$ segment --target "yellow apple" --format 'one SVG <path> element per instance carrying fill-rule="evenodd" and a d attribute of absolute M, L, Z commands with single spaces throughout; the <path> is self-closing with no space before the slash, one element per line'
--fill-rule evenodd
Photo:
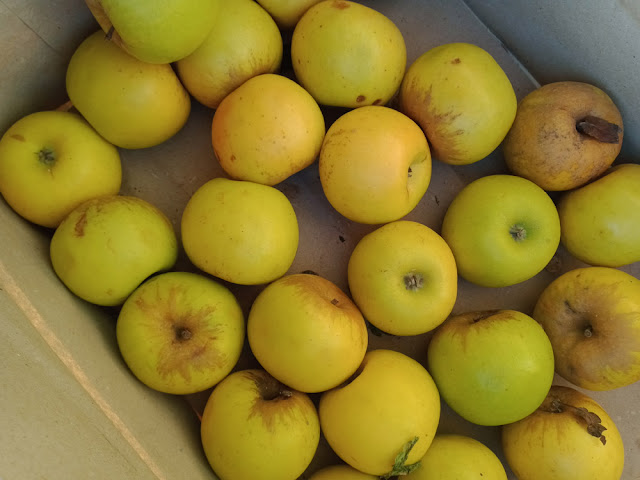
<path fill-rule="evenodd" d="M 542 325 L 550 339 L 554 350 L 556 371 L 563 377 L 579 387 L 594 390 L 609 390 L 629 385 L 640 380 L 640 280 L 623 271 L 608 267 L 586 267 L 571 270 L 558 277 L 545 288 L 539 296 L 533 311 L 533 317 Z"/>
<path fill-rule="evenodd" d="M 508 464 L 519 480 L 621 480 L 624 464 L 624 445 L 616 425 L 601 405 L 588 396 L 570 387 L 554 385 L 540 407 L 530 415 L 519 421 L 502 427 L 502 448 Z"/>
<path fill-rule="evenodd" d="M 172 268 L 177 258 L 177 239 L 172 225 L 163 212 L 145 200 L 133 196 L 112 195 L 100 197 L 86 201 L 69 213 L 56 229 L 50 242 L 50 255 L 53 269 L 63 283 L 77 296 L 91 303 L 107 306 L 121 305 L 130 294 L 146 279 L 152 274 Z"/>
<path fill-rule="evenodd" d="M 612 168 L 601 177 L 586 185 L 565 193 L 558 202 L 558 209 L 561 227 L 561 243 L 573 256 L 586 263 L 599 266 L 618 267 L 640 261 L 640 187 L 640 165 L 628 163 L 618 165 Z"/>
<path fill-rule="evenodd" d="M 159 2 L 152 0 L 85 0 L 86 4 L 105 33 L 116 45 L 141 61 L 157 64 L 167 64 L 178 60 L 190 54 L 201 44 L 212 29 L 213 21 L 217 16 L 219 4 L 224 0 L 166 0 Z"/>
<path fill-rule="evenodd" d="M 246 181 L 215 178 L 202 185 L 188 201 L 182 213 L 181 224 L 182 243 L 187 256 L 195 266 L 207 273 L 236 284 L 251 285 L 268 283 L 284 275 L 292 264 L 297 252 L 299 237 L 298 224 L 295 212 L 290 202 L 284 194 L 273 187 Z"/>
<path fill-rule="evenodd" d="M 214 388 L 207 402 L 202 416 L 201 437 L 204 450 L 209 463 L 220 480 L 296 480 L 310 464 L 319 445 L 320 431 L 317 410 L 308 395 L 291 389 L 280 383 L 263 370 L 254 369 L 236 371 L 225 378 Z"/>
<path fill-rule="evenodd" d="M 473 44 L 459 42 L 440 45 L 425 52 L 410 65 L 403 79 L 400 91 L 400 110 L 416 121 L 424 129 L 435 158 L 449 164 L 470 164 L 483 159 L 496 149 L 505 137 L 516 117 L 517 99 L 509 79 L 500 66 L 488 52 Z"/>
<path fill-rule="evenodd" d="M 74 113 L 58 111 L 42 111 L 25 116 L 13 124 L 0 139 L 0 192 L 7 202 L 19 215 L 32 222 L 45 227 L 55 228 L 69 212 L 83 202 L 95 197 L 118 194 L 122 178 L 121 160 L 117 149 L 103 138 L 80 116 Z"/>
<path fill-rule="evenodd" d="M 75 51 L 68 65 L 66 76 L 66 90 L 74 106 L 82 115 L 106 140 L 119 147 L 133 149 L 155 146 L 167 140 L 177 133 L 187 121 L 191 106 L 189 95 L 180 82 L 170 65 L 145 63 L 128 54 L 112 42 L 105 41 L 104 32 L 98 31 L 86 38 Z"/>
<path fill-rule="evenodd" d="M 294 389 L 309 393 L 326 391 L 337 386 L 348 379 L 361 364 L 368 346 L 368 333 L 364 318 L 353 301 L 329 280 L 313 274 L 291 274 L 274 281 L 258 294 L 251 307 L 248 318 L 247 333 L 251 351 L 264 369 L 278 380 Z"/>
<path fill-rule="evenodd" d="M 379 349 L 367 352 L 361 366 L 351 380 L 346 384 L 323 393 L 320 399 L 319 410 L 321 429 L 331 448 L 344 461 L 357 470 L 373 475 L 399 474 L 407 472 L 426 452 L 433 440 L 440 419 L 440 397 L 432 377 L 422 365 L 407 355 L 393 350 Z"/>
<path fill-rule="evenodd" d="M 218 14 L 212 22 L 213 28 L 207 37 L 193 53 L 176 62 L 177 72 L 184 86 L 199 102 L 211 108 L 217 108 L 223 98 L 250 78 L 263 73 L 274 73 L 280 68 L 283 52 L 283 41 L 277 25 L 268 13 L 258 4 L 252 0 L 221 1 Z"/>
<path fill-rule="evenodd" d="M 500 460 L 492 450 L 476 439 L 467 436 L 455 434 L 438 434 L 425 454 L 420 461 L 420 466 L 403 478 L 407 480 L 507 480 L 507 474 Z"/>
<path fill-rule="evenodd" d="M 406 45 L 401 32 L 391 20 L 378 11 L 361 4 L 345 0 L 325 0 L 309 8 L 298 21 L 292 36 L 291 55 L 294 72 L 299 82 L 321 104 L 325 105 L 352 108 L 368 105 L 385 105 L 397 91 L 405 71 L 406 63 Z"/>
<path fill-rule="evenodd" d="M 325 132 L 324 118 L 320 108 L 311 95 L 295 82 L 283 76 L 274 74 L 262 74 L 249 79 L 222 100 L 214 115 L 212 123 L 212 144 L 218 161 L 227 174 L 236 180 L 245 180 L 272 186 L 279 183 L 313 163 L 319 154 Z"/>
<path fill-rule="evenodd" d="M 332 465 L 324 467 L 317 471 L 309 477 L 309 480 L 378 480 L 381 478 L 374 475 L 370 475 L 359 471 L 348 465 L 338 464 L 340 465 Z"/>
<path fill-rule="evenodd" d="M 424 133 L 411 119 L 396 110 L 381 106 L 368 106 L 352 110 L 340 116 L 331 126 L 326 133 L 319 156 L 319 174 L 324 193 L 329 202 L 340 214 L 353 221 L 366 224 L 381 224 L 397 220 L 412 211 L 425 194 L 431 179 L 431 155 Z"/>
<path fill-rule="evenodd" d="M 351 295 L 367 320 L 384 332 L 395 335 L 417 335 L 430 331 L 442 323 L 451 313 L 457 297 L 458 276 L 454 257 L 448 245 L 435 231 L 420 223 L 402 220 L 389 223 L 373 231 L 362 238 L 352 252 L 348 264 L 348 282 Z"/>
<path fill-rule="evenodd" d="M 172 394 L 191 394 L 211 388 L 229 374 L 239 359 L 244 341 L 245 327 L 243 313 L 233 293 L 220 283 L 201 275 L 187 272 L 167 272 L 155 276 L 140 285 L 125 301 L 119 313 L 116 326 L 117 342 L 124 360 L 132 372 L 142 383 L 156 390 Z"/>
<path fill-rule="evenodd" d="M 306 10 L 312 6 L 320 2 L 322 0 L 257 0 L 260 5 L 273 17 L 279 27 L 284 30 L 292 30 Z"/>

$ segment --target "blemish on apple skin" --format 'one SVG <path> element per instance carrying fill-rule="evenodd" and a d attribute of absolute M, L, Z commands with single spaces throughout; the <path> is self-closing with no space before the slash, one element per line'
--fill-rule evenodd
<path fill-rule="evenodd" d="M 14 134 L 10 137 L 21 142 L 25 142 L 26 140 L 23 135 L 19 134 Z"/>
<path fill-rule="evenodd" d="M 356 98 L 356 102 L 361 103 L 365 101 L 366 97 L 364 95 L 360 95 Z"/>
<path fill-rule="evenodd" d="M 83 211 L 81 215 L 76 222 L 74 229 L 74 234 L 76 237 L 80 237 L 84 236 L 84 230 L 87 223 L 87 214 L 86 210 L 84 211 Z"/>
<path fill-rule="evenodd" d="M 452 64 L 457 64 L 461 63 L 461 62 L 460 58 L 456 58 L 451 61 Z"/>
<path fill-rule="evenodd" d="M 341 0 L 337 0 L 333 2 L 333 7 L 338 9 L 343 10 L 350 7 L 350 5 L 345 1 Z"/>

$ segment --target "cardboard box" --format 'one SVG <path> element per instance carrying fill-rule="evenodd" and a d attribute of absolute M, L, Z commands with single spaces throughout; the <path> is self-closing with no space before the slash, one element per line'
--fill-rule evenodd
<path fill-rule="evenodd" d="M 0 476 L 1 480 L 58 479 L 216 479 L 205 459 L 200 442 L 198 417 L 209 392 L 183 398 L 154 392 L 136 380 L 121 359 L 115 339 L 116 308 L 98 308 L 74 297 L 56 277 L 49 262 L 48 247 L 52 232 L 26 222 L 0 200 L 0 313 L 3 329 L 0 339 Z M 404 33 L 408 49 L 408 65 L 423 52 L 436 45 L 456 41 L 475 43 L 490 52 L 507 73 L 519 99 L 541 83 L 567 79 L 592 82 L 608 92 L 621 109 L 625 122 L 625 139 L 620 161 L 637 162 L 640 157 L 640 84 L 636 82 L 640 41 L 640 10 L 633 0 L 566 2 L 511 0 L 369 0 L 361 2 L 388 15 Z M 55 108 L 67 100 L 63 83 L 69 57 L 84 38 L 98 28 L 82 0 L 4 0 L 0 2 L 0 133 L 25 114 Z M 209 142 L 212 111 L 194 102 L 188 124 L 173 138 L 158 147 L 135 151 L 121 151 L 124 171 L 122 193 L 136 195 L 154 203 L 170 217 L 178 234 L 181 211 L 193 192 L 210 178 L 223 175 Z M 346 261 L 358 240 L 375 227 L 355 224 L 333 211 L 322 194 L 316 164 L 278 186 L 292 201 L 300 222 L 300 248 L 290 273 L 311 269 L 346 289 Z M 507 172 L 498 151 L 474 165 L 453 167 L 434 161 L 432 182 L 420 205 L 406 217 L 438 230 L 447 206 L 460 188 L 481 175 Z M 510 308 L 530 312 L 540 291 L 559 273 L 584 265 L 559 249 L 560 270 L 545 271 L 523 284 L 497 289 L 482 288 L 461 280 L 454 314 L 476 309 Z M 601 403 L 618 425 L 626 446 L 625 480 L 640 480 L 640 383 L 610 392 L 585 392 Z M 444 405 L 440 431 L 468 434 L 484 442 L 503 459 L 499 443 L 499 428 L 475 426 L 461 419 Z M 370 348 L 395 348 L 425 362 L 428 335 L 405 338 L 371 336 Z M 325 464 L 339 461 L 323 441 L 308 474 Z M 238 288 L 233 289 L 247 312 L 260 287 Z M 174 269 L 193 270 L 183 253 Z M 247 353 L 235 369 L 256 365 Z M 640 278 L 640 263 L 621 268 Z M 555 383 L 568 384 L 557 376 Z"/>

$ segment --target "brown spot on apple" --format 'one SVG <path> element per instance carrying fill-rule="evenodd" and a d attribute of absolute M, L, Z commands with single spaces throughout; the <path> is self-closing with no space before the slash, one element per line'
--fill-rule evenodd
<path fill-rule="evenodd" d="M 10 137 L 16 140 L 21 142 L 25 142 L 26 140 L 24 136 L 20 134 L 14 134 Z"/>
<path fill-rule="evenodd" d="M 356 102 L 359 103 L 361 103 L 365 101 L 366 98 L 365 95 L 360 95 L 356 98 Z"/>
<path fill-rule="evenodd" d="M 382 103 L 382 99 L 380 98 L 376 99 L 372 104 L 373 105 L 380 105 Z"/>
<path fill-rule="evenodd" d="M 87 213 L 86 209 L 84 209 L 75 224 L 74 229 L 74 234 L 76 237 L 80 237 L 84 236 L 86 224 L 87 224 Z"/>
<path fill-rule="evenodd" d="M 456 58 L 451 61 L 452 64 L 457 64 L 461 63 L 461 62 L 460 58 Z"/>
<path fill-rule="evenodd" d="M 338 9 L 343 10 L 350 7 L 349 3 L 347 1 L 341 0 L 335 0 L 332 5 L 333 7 Z"/>

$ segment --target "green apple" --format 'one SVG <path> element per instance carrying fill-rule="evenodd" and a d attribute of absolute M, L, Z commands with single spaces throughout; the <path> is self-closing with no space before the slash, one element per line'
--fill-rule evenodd
<path fill-rule="evenodd" d="M 296 480 L 310 464 L 318 447 L 320 436 L 318 413 L 315 406 L 307 394 L 290 389 L 276 380 L 262 369 L 239 370 L 229 375 L 214 388 L 206 403 L 201 422 L 201 438 L 205 454 L 216 475 L 222 480 Z"/>
<path fill-rule="evenodd" d="M 485 287 L 501 287 L 516 284 L 527 280 L 542 271 L 555 254 L 560 242 L 560 222 L 556 206 L 547 193 L 531 181 L 517 176 L 496 174 L 482 177 L 472 182 L 458 192 L 446 211 L 442 226 L 441 234 L 453 252 L 460 276 L 471 282 Z"/>
<path fill-rule="evenodd" d="M 558 206 L 561 228 L 561 243 L 573 256 L 586 263 L 599 266 L 618 267 L 640 261 L 640 187 L 640 164 L 618 164 L 601 177 L 586 185 L 566 193 L 560 198 Z"/>
<path fill-rule="evenodd" d="M 292 274 L 277 279 L 260 292 L 252 304 L 248 318 L 247 333 L 251 350 L 264 369 L 281 382 L 297 390 L 309 393 L 326 391 L 337 386 L 348 379 L 361 364 L 368 346 L 368 332 L 364 318 L 351 299 L 330 281 L 317 275 L 307 274 Z"/>
<path fill-rule="evenodd" d="M 586 267 L 571 270 L 556 278 L 540 293 L 532 315 L 544 328 L 553 346 L 557 373 L 579 387 L 592 390 L 609 390 L 629 385 L 640 380 L 640 280 L 629 274 L 611 267 Z"/>
<path fill-rule="evenodd" d="M 80 116 L 74 113 L 59 111 L 42 111 L 25 116 L 13 124 L 0 139 L 0 192 L 7 202 L 19 215 L 32 222 L 45 227 L 56 228 L 68 213 L 83 202 L 95 197 L 118 194 L 122 179 L 121 160 L 117 149 L 103 138 Z"/>
<path fill-rule="evenodd" d="M 339 464 L 337 465 L 332 465 L 326 466 L 318 470 L 309 477 L 309 480 L 380 480 L 380 476 L 371 475 L 361 472 L 346 464 Z"/>
<path fill-rule="evenodd" d="M 141 284 L 125 301 L 119 313 L 116 326 L 117 342 L 121 353 L 128 367 L 141 382 L 153 389 L 172 394 L 191 394 L 211 388 L 229 374 L 238 361 L 243 347 L 245 328 L 243 313 L 233 293 L 220 283 L 201 275 L 187 272 L 167 272 L 155 276 Z"/>
<path fill-rule="evenodd" d="M 462 313 L 451 317 L 436 330 L 428 346 L 428 368 L 444 401 L 463 418 L 475 424 L 487 426 L 504 425 L 521 419 L 533 412 L 542 402 L 547 394 L 554 378 L 554 357 L 551 343 L 542 327 L 530 316 L 514 310 L 494 310 Z"/>
<path fill-rule="evenodd" d="M 351 254 L 348 264 L 348 282 L 351 295 L 367 320 L 380 330 L 393 335 L 418 335 L 432 330 L 442 323 L 451 313 L 457 297 L 458 276 L 454 257 L 449 247 L 440 235 L 425 225 L 416 222 L 399 220 L 380 227 L 363 237 L 358 243 Z"/>
<path fill-rule="evenodd" d="M 119 147 L 133 149 L 155 146 L 167 140 L 177 133 L 187 121 L 191 107 L 190 97 L 170 65 L 146 63 L 135 58 L 111 42 L 105 41 L 103 31 L 98 31 L 89 36 L 81 43 L 72 56 L 66 72 L 66 88 L 69 97 L 74 106 L 82 115 L 106 140 Z"/>
<path fill-rule="evenodd" d="M 279 27 L 284 30 L 292 30 L 296 25 L 299 20 L 308 8 L 309 8 L 322 0 L 256 0 L 274 19 Z"/>
<path fill-rule="evenodd" d="M 77 296 L 91 303 L 106 306 L 121 305 L 130 294 L 150 275 L 173 267 L 177 258 L 177 239 L 172 225 L 164 213 L 149 202 L 135 196 L 112 195 L 100 197 L 86 201 L 69 213 L 56 229 L 50 242 L 50 257 L 54 271 L 63 283 Z"/>
<path fill-rule="evenodd" d="M 440 418 L 440 397 L 430 373 L 419 362 L 404 354 L 393 350 L 377 349 L 367 352 L 361 366 L 351 380 L 345 384 L 322 394 L 319 406 L 319 414 L 322 431 L 331 448 L 344 461 L 355 469 L 371 475 L 404 474 L 413 469 L 432 443 Z"/>
<path fill-rule="evenodd" d="M 86 4 L 105 33 L 116 45 L 141 61 L 157 64 L 169 64 L 190 54 L 201 44 L 212 29 L 221 0 L 165 0 L 161 2 L 150 0 L 85 0 Z"/>

